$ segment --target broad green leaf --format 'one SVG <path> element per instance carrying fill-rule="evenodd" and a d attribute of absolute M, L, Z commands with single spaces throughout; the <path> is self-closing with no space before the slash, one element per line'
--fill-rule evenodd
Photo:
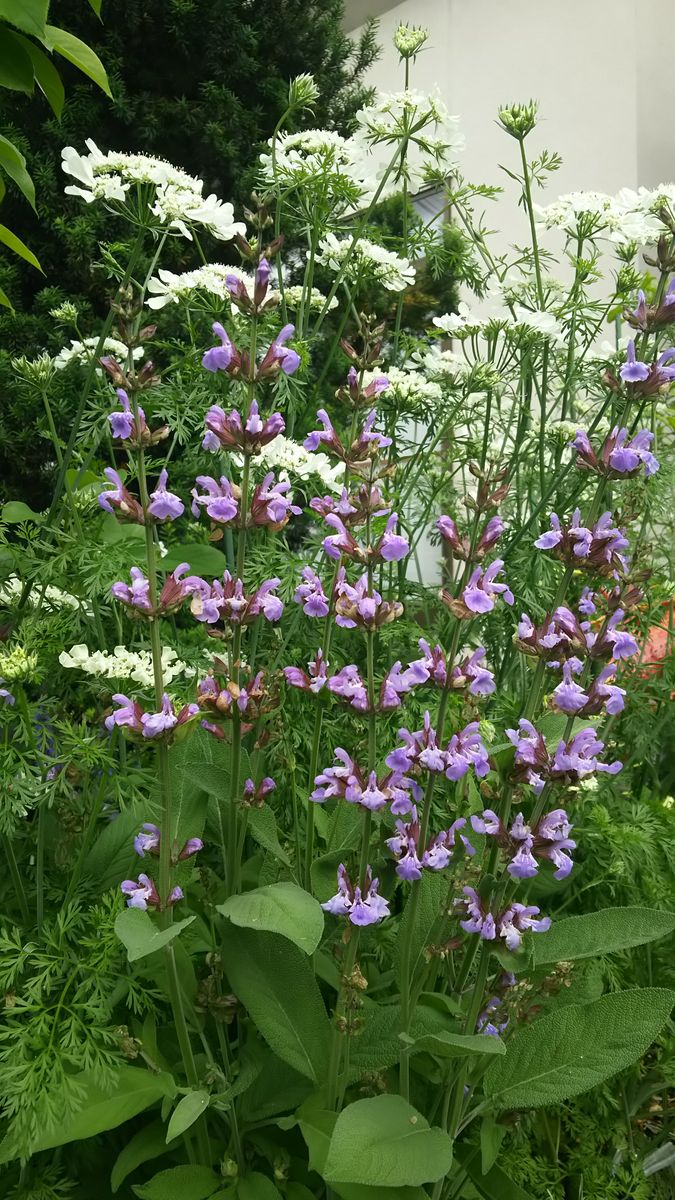
<path fill-rule="evenodd" d="M 64 1115 L 57 1127 L 46 1128 L 31 1146 L 31 1152 L 35 1153 L 91 1137 L 114 1128 L 131 1119 L 164 1097 L 175 1095 L 175 1084 L 172 1076 L 165 1072 L 154 1073 L 142 1068 L 124 1065 L 120 1068 L 113 1087 L 107 1091 L 100 1085 L 98 1071 L 93 1069 L 73 1077 L 73 1082 L 80 1090 L 81 1109 L 71 1115 Z M 20 1153 L 6 1139 L 0 1148 L 0 1164 L 9 1161 Z"/>
<path fill-rule="evenodd" d="M 139 1166 L 166 1153 L 165 1125 L 160 1119 L 147 1125 L 132 1137 L 125 1145 L 115 1161 L 111 1174 L 111 1190 L 115 1194 L 126 1178 Z"/>
<path fill-rule="evenodd" d="M 286 939 L 271 933 L 257 932 L 228 925 L 222 945 L 222 956 L 231 987 L 250 1013 L 261 1034 L 279 1057 L 303 1075 L 317 1083 L 325 1078 L 331 1039 L 331 1027 L 318 986 L 307 958 L 299 949 Z"/>
<path fill-rule="evenodd" d="M 308 1163 L 309 1169 L 323 1175 L 331 1140 L 337 1120 L 337 1114 L 333 1111 L 322 1107 L 323 1101 L 320 1094 L 311 1096 L 301 1105 L 296 1114 L 303 1138 L 306 1144 L 308 1152 Z"/>
<path fill-rule="evenodd" d="M 448 883 L 442 872 L 425 871 L 419 882 L 412 885 L 420 890 L 419 898 L 414 915 L 412 904 L 406 903 L 399 930 L 396 947 L 396 978 L 400 991 L 408 984 L 404 977 L 401 950 L 405 942 L 411 920 L 415 920 L 411 939 L 412 949 L 410 968 L 410 978 L 414 978 L 421 965 L 425 962 L 424 953 L 435 923 L 441 912 L 448 890 Z"/>
<path fill-rule="evenodd" d="M 204 1089 L 198 1089 L 190 1092 L 183 1096 L 174 1110 L 169 1122 L 165 1140 L 166 1144 L 179 1137 L 194 1124 L 210 1104 L 210 1093 Z"/>
<path fill-rule="evenodd" d="M 481 1157 L 476 1146 L 460 1143 L 457 1148 L 457 1159 L 467 1172 L 474 1186 L 483 1200 L 536 1200 L 531 1194 L 525 1191 L 517 1184 L 498 1166 L 493 1166 L 484 1176 L 481 1167 Z"/>
<path fill-rule="evenodd" d="M 437 1033 L 427 1034 L 416 1038 L 401 1034 L 400 1038 L 410 1049 L 411 1054 L 425 1052 L 445 1058 L 464 1057 L 477 1054 L 482 1055 L 505 1055 L 506 1047 L 499 1037 L 476 1034 L 462 1034 L 443 1031 Z"/>
<path fill-rule="evenodd" d="M 10 299 L 2 288 L 0 288 L 0 305 L 9 309 L 13 312 L 15 311 Z"/>
<path fill-rule="evenodd" d="M 675 913 L 639 907 L 618 907 L 563 919 L 554 923 L 550 931 L 543 936 L 532 939 L 535 966 L 587 958 L 623 950 L 659 939 L 675 931 Z"/>
<path fill-rule="evenodd" d="M 99 18 L 101 14 L 101 8 L 102 0 L 88 0 L 91 7 L 96 14 Z"/>
<path fill-rule="evenodd" d="M 133 1186 L 132 1190 L 140 1200 L 206 1200 L 222 1186 L 222 1180 L 208 1166 L 182 1165 L 161 1171 L 146 1184 Z"/>
<path fill-rule="evenodd" d="M 481 1162 L 481 1174 L 486 1175 L 494 1165 L 498 1156 L 500 1148 L 507 1131 L 507 1126 L 496 1122 L 490 1115 L 482 1118 L 480 1132 Z"/>
<path fill-rule="evenodd" d="M 318 902 L 304 890 L 293 883 L 284 881 L 230 897 L 224 904 L 217 906 L 218 910 L 237 926 L 277 933 L 290 940 L 307 954 L 312 954 L 320 942 L 324 925 L 323 912 Z"/>
<path fill-rule="evenodd" d="M 491 1064 L 484 1078 L 484 1089 L 498 1110 L 536 1107 L 560 1102 L 590 1089 L 639 1059 L 652 1043 L 669 1017 L 675 998 L 675 992 L 666 989 L 645 988 L 606 995 L 587 1005 L 571 1005 L 541 1018 L 528 1027 L 521 1028 L 509 1042 L 506 1057 Z"/>
<path fill-rule="evenodd" d="M 261 1042 L 255 1044 L 255 1057 L 259 1065 L 255 1077 L 242 1092 L 239 1107 L 241 1118 L 246 1122 L 262 1120 L 269 1117 L 292 1111 L 305 1100 L 312 1086 L 306 1077 L 291 1068 Z M 237 1078 L 237 1084 L 243 1072 Z"/>
<path fill-rule="evenodd" d="M 402 1050 L 400 1036 L 402 1025 L 400 1005 L 378 1005 L 366 998 L 361 1013 L 363 1027 L 358 1037 L 354 1039 L 350 1054 L 350 1080 L 356 1080 L 365 1074 L 371 1074 L 391 1067 L 400 1060 Z M 411 1027 L 412 1039 L 446 1030 L 452 1025 L 446 1013 L 418 1003 Z"/>
<path fill-rule="evenodd" d="M 27 38 L 21 38 L 25 51 L 31 59 L 35 80 L 43 93 L 56 117 L 60 119 L 65 99 L 65 90 L 59 74 L 51 59 L 37 46 Z"/>
<path fill-rule="evenodd" d="M 138 862 L 133 845 L 134 835 L 140 830 L 142 823 L 148 819 L 147 804 L 139 801 L 123 811 L 112 821 L 103 825 L 83 865 L 83 874 L 88 878 L 95 880 L 101 893 L 113 886 L 118 888 L 121 880 L 128 877 Z"/>
<path fill-rule="evenodd" d="M 277 822 L 273 811 L 269 805 L 264 804 L 259 807 L 253 807 L 248 810 L 248 830 L 255 841 L 275 858 L 286 865 L 290 865 L 289 857 L 279 841 L 277 829 Z"/>
<path fill-rule="evenodd" d="M 49 4 L 49 0 L 0 0 L 0 19 L 7 21 L 17 28 L 32 36 L 42 39 L 45 33 L 45 24 L 47 19 Z"/>
<path fill-rule="evenodd" d="M 118 914 L 115 921 L 115 932 L 126 948 L 129 962 L 134 962 L 146 957 L 167 945 L 179 936 L 180 932 L 195 920 L 193 916 L 174 922 L 165 929 L 161 929 L 153 923 L 152 917 L 145 911 L 127 907 Z"/>
<path fill-rule="evenodd" d="M 32 62 L 23 45 L 20 36 L 5 26 L 0 25 L 0 87 L 22 92 L 29 95 L 34 91 L 34 74 Z"/>
<path fill-rule="evenodd" d="M 34 209 L 35 207 L 35 190 L 33 182 L 26 168 L 26 161 L 24 157 L 12 142 L 0 134 L 0 166 L 17 186 Z"/>
<path fill-rule="evenodd" d="M 9 229 L 4 225 L 0 223 L 0 242 L 9 248 L 13 253 L 22 258 L 33 266 L 38 270 L 42 270 L 38 260 L 31 250 Z"/>
<path fill-rule="evenodd" d="M 444 1178 L 452 1163 L 452 1140 L 444 1131 L 429 1126 L 425 1118 L 398 1095 L 380 1095 L 376 1097 L 354 1101 L 339 1114 L 331 1139 L 323 1173 L 325 1181 L 363 1184 L 383 1187 L 396 1186 L 418 1186 Z"/>
<path fill-rule="evenodd" d="M 237 1192 L 238 1200 L 281 1200 L 280 1193 L 272 1181 L 266 1176 L 259 1172 L 253 1171 L 241 1178 L 237 1184 Z"/>
<path fill-rule="evenodd" d="M 192 573 L 204 576 L 222 576 L 227 567 L 227 561 L 224 553 L 212 545 L 200 543 L 187 543 L 187 544 L 171 546 L 161 562 L 162 568 L 168 572 L 174 570 L 181 562 L 188 562 Z"/>
<path fill-rule="evenodd" d="M 106 71 L 101 61 L 92 49 L 79 39 L 69 32 L 48 24 L 46 28 L 45 43 L 49 49 L 61 55 L 95 83 L 107 96 L 112 97 Z"/>
<path fill-rule="evenodd" d="M 3 506 L 1 515 L 2 521 L 8 524 L 19 523 L 26 521 L 39 522 L 42 520 L 42 514 L 34 512 L 30 507 L 23 502 L 19 501 L 10 501 Z"/>

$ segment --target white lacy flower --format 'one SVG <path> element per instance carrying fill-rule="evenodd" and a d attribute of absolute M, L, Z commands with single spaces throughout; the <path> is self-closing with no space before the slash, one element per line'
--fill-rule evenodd
<path fill-rule="evenodd" d="M 168 304 L 191 299 L 196 293 L 205 292 L 215 296 L 220 300 L 231 301 L 231 295 L 226 286 L 226 278 L 233 275 L 242 280 L 251 292 L 254 285 L 253 277 L 243 272 L 239 268 L 219 263 L 211 263 L 195 269 L 178 274 L 163 268 L 159 269 L 158 274 L 149 280 L 147 290 L 150 295 L 146 300 L 146 305 L 152 309 L 159 309 Z"/>
<path fill-rule="evenodd" d="M 441 350 L 437 347 L 434 347 L 423 355 L 419 356 L 419 364 L 427 379 L 440 383 L 454 380 L 467 369 L 467 363 L 463 356 L 451 350 Z"/>
<path fill-rule="evenodd" d="M 384 394 L 385 400 L 397 399 L 411 410 L 419 405 L 440 402 L 443 398 L 442 390 L 438 383 L 428 378 L 418 370 L 406 370 L 392 366 L 386 368 L 386 376 L 390 385 Z M 364 376 L 364 387 L 376 377 L 380 376 L 383 372 L 366 372 Z"/>
<path fill-rule="evenodd" d="M 575 232 L 581 219 L 586 218 L 585 225 L 596 232 L 613 227 L 615 219 L 615 209 L 613 197 L 604 193 L 592 191 L 580 191 L 562 195 L 547 206 L 533 205 L 537 224 L 546 229 L 559 228 Z"/>
<path fill-rule="evenodd" d="M 286 303 L 289 308 L 296 309 L 300 306 L 305 289 L 300 285 L 294 285 L 285 288 L 284 295 Z M 322 310 L 326 301 L 326 297 L 319 289 L 312 287 L 309 302 L 310 309 Z M 338 299 L 334 295 L 327 308 L 331 310 L 338 306 Z M 305 297 L 305 305 L 308 303 Z"/>
<path fill-rule="evenodd" d="M 81 670 L 87 674 L 113 679 L 130 680 L 151 688 L 154 681 L 151 652 L 147 651 L 134 652 L 121 645 L 116 647 L 112 653 L 98 650 L 90 653 L 87 644 L 77 644 L 68 651 L 63 650 L 59 656 L 59 662 L 64 668 Z M 179 659 L 175 650 L 168 646 L 163 646 L 161 658 L 163 679 L 167 684 L 179 675 L 192 676 L 196 669 Z"/>
<path fill-rule="evenodd" d="M 415 269 L 408 260 L 365 238 L 360 238 L 354 246 L 346 271 L 347 278 L 352 281 L 365 276 L 382 284 L 386 290 L 401 291 L 413 284 L 415 279 Z M 316 261 L 336 271 L 340 270 L 352 245 L 352 237 L 339 238 L 330 232 L 320 243 L 316 257 Z"/>
<path fill-rule="evenodd" d="M 91 611 L 90 606 L 79 598 L 54 586 L 49 585 L 45 588 L 37 582 L 31 593 L 31 600 L 40 602 L 42 607 L 54 610 L 65 608 L 84 611 L 88 615 Z M 13 575 L 0 584 L 0 601 L 5 604 L 21 596 L 24 584 L 17 576 Z"/>
<path fill-rule="evenodd" d="M 268 139 L 269 151 L 260 155 L 261 176 L 264 182 L 271 184 L 276 181 L 286 186 L 314 181 L 324 184 L 328 176 L 342 176 L 346 182 L 353 182 L 352 171 L 354 155 L 351 139 L 344 137 L 335 131 L 323 129 L 313 129 L 292 133 L 282 133 L 276 138 L 274 161 L 272 153 L 273 139 Z"/>
<path fill-rule="evenodd" d="M 88 337 L 82 341 L 71 339 L 70 346 L 64 347 L 54 359 L 53 364 L 56 369 L 61 370 L 65 368 L 75 361 L 86 365 L 94 358 L 99 342 L 99 337 Z M 126 361 L 129 349 L 120 341 L 114 338 L 104 338 L 99 356 L 110 355 L 122 362 Z M 140 346 L 133 349 L 134 362 L 140 360 L 144 354 L 144 348 Z"/>
<path fill-rule="evenodd" d="M 461 332 L 480 328 L 482 323 L 480 318 L 473 314 L 466 303 L 462 301 L 459 303 L 457 312 L 444 314 L 440 316 L 433 317 L 432 324 L 448 335 L 453 335 Z"/>
<path fill-rule="evenodd" d="M 317 476 L 327 488 L 336 494 L 341 493 L 344 477 L 344 466 L 339 462 L 336 466 L 325 453 L 319 452 L 309 452 L 299 443 L 280 435 L 271 442 L 262 447 L 260 455 L 253 460 L 256 466 L 260 465 L 263 471 L 274 471 L 280 478 L 292 482 L 293 478 L 303 480 Z"/>
<path fill-rule="evenodd" d="M 556 346 L 561 347 L 566 345 L 565 333 L 554 314 L 548 311 L 528 309 L 522 305 L 514 305 L 514 318 L 515 325 L 522 325 L 551 340 Z"/>
<path fill-rule="evenodd" d="M 203 181 L 158 158 L 141 154 L 128 154 L 117 152 L 102 153 L 92 139 L 87 139 L 88 154 L 83 155 L 69 145 L 62 150 L 62 170 L 79 182 L 65 188 L 66 193 L 81 196 L 88 204 L 98 199 L 124 204 L 137 186 L 154 188 L 154 202 L 150 208 L 161 224 L 191 239 L 190 225 L 205 227 L 220 240 L 230 240 L 238 234 L 245 234 L 245 224 L 234 221 L 233 204 L 221 202 L 215 195 L 203 196 Z"/>
<path fill-rule="evenodd" d="M 451 115 L 439 97 L 408 90 L 395 93 L 381 93 L 357 114 L 357 128 L 351 140 L 354 173 L 369 192 L 373 191 L 373 177 L 376 182 L 382 179 L 391 158 L 392 147 L 407 137 L 406 155 L 391 175 L 383 195 L 399 190 L 404 173 L 414 192 L 431 176 L 441 171 L 445 176 L 453 168 L 464 145 L 464 138 L 459 129 L 459 118 Z"/>

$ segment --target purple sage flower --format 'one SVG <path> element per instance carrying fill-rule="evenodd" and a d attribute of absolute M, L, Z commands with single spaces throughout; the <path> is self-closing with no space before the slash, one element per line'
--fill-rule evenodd
<path fill-rule="evenodd" d="M 150 495 L 150 503 L 148 507 L 148 512 L 155 520 L 160 522 L 174 520 L 181 516 L 184 511 L 184 505 L 178 496 L 167 490 L 168 472 L 164 467 L 160 474 L 156 489 Z"/>
<path fill-rule="evenodd" d="M 339 864 L 337 876 L 338 891 L 330 900 L 322 904 L 322 908 L 333 915 L 348 917 L 351 923 L 358 926 L 366 926 L 377 923 L 384 918 L 390 915 L 388 902 L 378 894 L 379 880 L 373 879 L 370 865 L 367 869 L 364 890 L 352 883 L 343 864 Z"/>

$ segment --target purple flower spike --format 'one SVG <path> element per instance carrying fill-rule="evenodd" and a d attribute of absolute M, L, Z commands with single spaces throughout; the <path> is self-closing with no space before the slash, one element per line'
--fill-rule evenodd
<path fill-rule="evenodd" d="M 153 880 L 145 874 L 140 874 L 138 880 L 126 880 L 120 885 L 120 889 L 127 899 L 127 906 L 145 911 L 150 907 L 160 907 L 160 901 Z"/>
<path fill-rule="evenodd" d="M 116 582 L 112 585 L 110 590 L 113 597 L 126 606 L 141 612 L 149 613 L 153 611 L 149 593 L 149 582 L 145 577 L 140 569 L 133 566 L 130 570 L 131 582 L 130 586 L 121 581 Z"/>
<path fill-rule="evenodd" d="M 628 344 L 626 362 L 621 368 L 619 373 L 624 382 L 633 383 L 643 382 L 648 379 L 650 369 L 648 365 L 636 359 L 635 344 L 634 340 L 630 340 Z"/>
<path fill-rule="evenodd" d="M 329 612 L 329 602 L 323 588 L 322 581 L 312 568 L 308 566 L 303 568 L 301 574 L 302 582 L 296 590 L 294 597 L 295 602 L 302 604 L 304 614 L 311 617 L 326 617 Z"/>
<path fill-rule="evenodd" d="M 336 916 L 346 916 L 355 926 L 366 926 L 377 923 L 389 915 L 388 902 L 378 894 L 379 880 L 373 879 L 370 865 L 367 869 L 364 889 L 352 883 L 344 866 L 340 864 L 337 875 L 337 894 L 321 906 L 324 910 Z"/>
<path fill-rule="evenodd" d="M 502 560 L 496 559 L 484 570 L 480 567 L 475 568 L 459 599 L 453 598 L 445 589 L 440 596 L 458 619 L 471 619 L 477 615 L 485 614 L 493 610 L 496 600 L 501 596 L 508 605 L 514 604 L 514 597 L 507 584 L 496 581 L 497 575 L 501 573 L 504 565 Z"/>
<path fill-rule="evenodd" d="M 395 532 L 398 521 L 398 515 L 393 512 L 387 521 L 385 529 L 378 543 L 374 548 L 374 556 L 387 562 L 400 560 L 409 554 L 410 546 L 406 538 Z"/>
<path fill-rule="evenodd" d="M 192 497 L 191 512 L 198 519 L 202 507 L 212 521 L 217 524 L 226 524 L 234 520 L 238 514 L 238 504 L 233 492 L 232 485 L 226 477 L 221 477 L 219 485 L 213 477 L 200 475 L 196 477 L 196 484 L 203 489 L 202 495 L 198 492 L 197 487 L 193 488 L 191 493 Z"/>
<path fill-rule="evenodd" d="M 226 331 L 220 322 L 214 322 L 212 326 L 213 333 L 220 341 L 220 346 L 213 347 L 204 353 L 202 360 L 202 366 L 210 372 L 227 371 L 236 362 L 238 366 L 240 362 L 238 354 Z"/>
<path fill-rule="evenodd" d="M 576 465 L 582 469 L 591 470 L 597 475 L 609 478 L 629 478 L 635 476 L 643 469 L 646 478 L 658 472 L 659 463 L 650 450 L 654 435 L 647 429 L 641 430 L 628 442 L 628 429 L 615 427 L 605 440 L 598 455 L 593 449 L 586 433 L 579 429 L 572 444 L 578 453 Z"/>
<path fill-rule="evenodd" d="M 156 854 L 159 852 L 160 840 L 160 831 L 159 827 L 151 823 L 144 823 L 141 831 L 134 837 L 134 847 L 137 854 L 142 857 L 149 853 Z"/>
<path fill-rule="evenodd" d="M 144 411 L 139 406 L 138 411 L 140 429 L 136 430 L 136 423 L 127 392 L 120 388 L 115 391 L 123 411 L 109 414 L 109 419 L 113 439 L 128 440 L 133 436 L 136 441 L 147 431 Z"/>
<path fill-rule="evenodd" d="M 150 495 L 150 503 L 148 507 L 148 512 L 155 520 L 160 522 L 174 520 L 181 516 L 184 511 L 184 506 L 179 497 L 167 490 L 168 474 L 167 469 L 162 469 L 156 489 Z"/>

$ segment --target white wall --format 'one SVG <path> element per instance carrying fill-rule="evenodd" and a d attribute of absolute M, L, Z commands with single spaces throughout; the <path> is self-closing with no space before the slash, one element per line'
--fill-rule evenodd
<path fill-rule="evenodd" d="M 514 165 L 517 146 L 494 123 L 500 104 L 534 98 L 540 102 L 540 125 L 528 142 L 530 153 L 546 148 L 560 152 L 564 165 L 551 179 L 547 197 L 578 189 L 613 191 L 675 177 L 675 138 L 669 131 L 675 100 L 675 76 L 672 49 L 675 44 L 675 5 L 672 0 L 439 0 L 406 0 L 379 15 L 382 56 L 369 72 L 368 80 L 382 90 L 399 90 L 403 79 L 392 44 L 393 31 L 401 21 L 430 28 L 431 37 L 412 69 L 411 85 L 424 91 L 436 88 L 452 113 L 458 113 L 467 140 L 461 169 L 470 180 L 504 185 L 508 192 L 499 206 L 499 224 L 507 241 L 526 239 L 524 215 L 510 200 L 517 191 L 496 164 Z M 370 10 L 368 0 L 354 0 L 351 11 L 364 18 Z"/>

